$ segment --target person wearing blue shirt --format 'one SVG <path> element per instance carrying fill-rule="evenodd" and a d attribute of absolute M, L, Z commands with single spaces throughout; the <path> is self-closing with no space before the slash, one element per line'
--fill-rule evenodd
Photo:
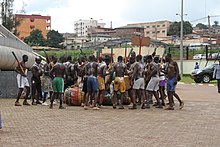
<path fill-rule="evenodd" d="M 196 64 L 194 68 L 195 69 L 199 69 L 199 66 L 197 61 Z"/>

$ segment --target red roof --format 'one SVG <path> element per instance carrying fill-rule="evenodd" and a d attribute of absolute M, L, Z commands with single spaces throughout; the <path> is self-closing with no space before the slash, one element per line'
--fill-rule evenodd
<path fill-rule="evenodd" d="M 15 14 L 15 17 L 18 18 L 24 18 L 37 19 L 49 19 L 50 21 L 51 17 L 52 16 L 43 16 L 35 14 L 30 15 L 20 14 Z"/>

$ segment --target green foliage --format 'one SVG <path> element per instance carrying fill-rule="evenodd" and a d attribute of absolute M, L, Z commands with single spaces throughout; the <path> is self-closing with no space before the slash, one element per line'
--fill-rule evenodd
<path fill-rule="evenodd" d="M 81 52 L 80 50 L 63 50 L 61 51 L 47 51 L 48 56 L 53 56 L 51 55 L 58 57 L 58 58 L 62 56 L 70 56 L 72 57 L 72 61 L 75 62 L 79 59 L 78 58 L 82 56 Z M 94 54 L 94 50 L 88 49 L 84 49 L 83 51 L 82 49 L 83 55 L 84 55 L 88 57 L 89 56 Z M 45 56 L 44 52 L 42 51 L 38 53 L 41 54 L 39 55 Z"/>
<path fill-rule="evenodd" d="M 30 36 L 26 37 L 24 40 L 24 42 L 30 45 L 31 46 L 46 46 L 46 41 L 43 36 L 42 33 L 42 31 L 37 29 L 35 30 L 33 30 L 30 34 Z"/>
<path fill-rule="evenodd" d="M 214 21 L 214 23 L 213 27 L 215 27 L 219 26 L 219 22 L 218 21 Z"/>
<path fill-rule="evenodd" d="M 171 24 L 170 27 L 168 31 L 168 35 L 171 36 L 179 36 L 180 38 L 181 23 L 182 22 L 175 22 Z M 190 22 L 188 21 L 184 21 L 183 24 L 183 35 L 191 34 L 193 29 L 193 28 Z"/>
<path fill-rule="evenodd" d="M 199 23 L 195 26 L 198 27 L 200 29 L 208 29 L 208 26 L 201 23 Z"/>
<path fill-rule="evenodd" d="M 8 29 L 9 31 L 13 31 L 13 30 L 15 27 L 15 18 L 13 12 L 13 8 L 12 10 L 14 0 L 3 0 L 1 3 L 1 11 L 2 25 Z"/>
<path fill-rule="evenodd" d="M 62 48 L 63 48 L 63 45 L 60 44 L 64 41 L 64 37 L 62 36 L 63 35 L 58 32 L 59 31 L 52 30 L 48 32 L 47 37 L 47 44 L 49 47 Z"/>

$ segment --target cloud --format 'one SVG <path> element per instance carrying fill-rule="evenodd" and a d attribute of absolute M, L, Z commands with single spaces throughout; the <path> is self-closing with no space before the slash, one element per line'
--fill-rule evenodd
<path fill-rule="evenodd" d="M 179 21 L 180 17 L 175 15 L 180 12 L 180 4 L 181 0 L 152 0 L 154 1 L 146 0 L 36 0 L 23 0 L 27 5 L 25 8 L 27 14 L 33 14 L 50 15 L 52 18 L 52 29 L 57 30 L 60 32 L 74 32 L 74 21 L 81 19 L 85 19 L 87 20 L 91 18 L 98 20 L 102 19 L 101 23 L 102 22 L 107 23 L 106 27 L 110 27 L 110 21 L 114 22 L 113 23 L 113 27 L 123 26 L 129 23 L 155 21 L 162 20 Z M 215 15 L 220 14 L 220 5 L 219 0 L 184 0 L 184 13 L 189 14 L 186 16 L 184 16 L 184 20 L 189 20 L 189 21 L 204 17 L 207 15 Z M 22 0 L 15 0 L 14 5 L 17 10 L 21 10 L 22 4 Z M 216 17 L 215 20 L 220 20 L 220 18 Z M 201 22 L 206 22 L 206 20 L 202 20 Z"/>

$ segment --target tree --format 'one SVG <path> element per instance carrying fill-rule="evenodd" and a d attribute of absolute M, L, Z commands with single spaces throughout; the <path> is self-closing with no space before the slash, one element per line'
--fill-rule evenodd
<path fill-rule="evenodd" d="M 48 32 L 47 37 L 47 44 L 49 47 L 62 48 L 63 48 L 63 45 L 60 44 L 64 41 L 64 37 L 62 36 L 63 35 L 58 32 L 59 31 L 52 30 Z"/>
<path fill-rule="evenodd" d="M 168 31 L 168 35 L 171 36 L 179 36 L 180 38 L 181 23 L 182 22 L 175 22 L 171 24 L 170 27 Z M 184 21 L 183 24 L 183 35 L 191 34 L 193 29 L 193 28 L 190 22 L 188 21 Z"/>
<path fill-rule="evenodd" d="M 215 27 L 219 26 L 219 22 L 218 21 L 214 21 L 214 23 L 213 27 Z"/>
<path fill-rule="evenodd" d="M 10 31 L 14 31 L 15 27 L 15 18 L 13 12 L 13 4 L 14 0 L 3 0 L 1 3 L 1 11 L 2 25 L 8 29 Z"/>
<path fill-rule="evenodd" d="M 35 30 L 33 30 L 30 34 L 29 36 L 24 39 L 24 42 L 30 45 L 31 46 L 46 46 L 46 41 L 43 36 L 42 33 L 42 31 L 37 29 Z"/>
<path fill-rule="evenodd" d="M 198 27 L 200 29 L 208 29 L 208 26 L 201 23 L 199 23 L 195 26 Z"/>

